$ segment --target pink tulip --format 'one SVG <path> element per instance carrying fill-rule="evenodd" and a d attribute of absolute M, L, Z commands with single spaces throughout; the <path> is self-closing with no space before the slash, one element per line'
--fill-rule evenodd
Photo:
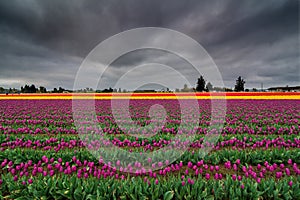
<path fill-rule="evenodd" d="M 261 183 L 261 178 L 257 178 L 257 183 Z"/>
<path fill-rule="evenodd" d="M 232 174 L 232 179 L 235 181 L 237 177 L 236 177 L 235 173 L 233 176 Z"/>
<path fill-rule="evenodd" d="M 259 170 L 261 169 L 261 165 L 259 163 L 257 166 L 258 171 Z"/>
<path fill-rule="evenodd" d="M 43 171 L 42 174 L 43 172 L 43 176 L 47 176 L 47 171 Z"/>
<path fill-rule="evenodd" d="M 203 169 L 201 167 L 199 170 L 199 174 L 202 174 L 203 173 Z"/>
<path fill-rule="evenodd" d="M 240 181 L 242 180 L 242 176 L 240 174 L 238 177 L 239 182 Z"/>
<path fill-rule="evenodd" d="M 214 176 L 214 179 L 217 180 L 219 179 L 219 176 L 217 172 Z"/>
<path fill-rule="evenodd" d="M 188 183 L 192 185 L 194 184 L 194 180 L 193 180 L 189 178 L 188 179 Z"/>
<path fill-rule="evenodd" d="M 182 167 L 183 167 L 183 165 L 182 161 L 180 161 L 179 166 Z"/>
<path fill-rule="evenodd" d="M 282 174 L 282 172 L 276 172 L 276 178 L 279 178 L 277 179 L 281 178 Z"/>
<path fill-rule="evenodd" d="M 236 164 L 234 164 L 233 167 L 233 168 L 236 172 L 238 169 Z"/>
<path fill-rule="evenodd" d="M 222 180 L 223 176 L 220 172 L 219 177 L 220 180 L 221 178 Z"/>
<path fill-rule="evenodd" d="M 208 173 L 206 173 L 205 177 L 208 181 L 210 178 L 210 174 Z"/>
<path fill-rule="evenodd" d="M 198 162 L 197 161 L 197 165 L 199 168 L 202 164 L 203 166 L 204 161 L 202 160 Z"/>
<path fill-rule="evenodd" d="M 158 162 L 158 166 L 160 169 L 163 165 L 163 163 L 162 162 Z"/>
<path fill-rule="evenodd" d="M 285 171 L 287 176 L 290 176 L 290 172 L 289 168 L 286 168 Z"/>

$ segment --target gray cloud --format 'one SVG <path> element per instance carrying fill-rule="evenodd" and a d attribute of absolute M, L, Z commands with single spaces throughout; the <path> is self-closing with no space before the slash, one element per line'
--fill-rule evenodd
<path fill-rule="evenodd" d="M 139 1 L 135 0 L 121 1 L 117 0 L 107 1 L 102 0 L 82 1 L 65 1 L 55 0 L 49 1 L 27 0 L 13 0 L 9 1 L 0 1 L 0 85 L 7 87 L 19 87 L 26 83 L 32 83 L 50 88 L 61 86 L 72 89 L 76 73 L 85 56 L 100 42 L 109 37 L 120 32 L 133 28 L 149 26 L 170 28 L 187 34 L 202 44 L 217 64 L 222 75 L 226 86 L 233 87 L 236 78 L 240 75 L 246 79 L 246 88 L 260 87 L 260 83 L 264 83 L 265 87 L 277 85 L 300 85 L 299 58 L 299 1 L 293 0 L 240 1 L 236 0 L 214 1 L 181 1 L 177 0 L 155 1 Z M 109 72 L 110 77 L 118 77 L 132 66 L 152 61 L 162 62 L 182 71 L 191 82 L 196 82 L 193 70 L 187 63 L 167 53 L 157 54 L 148 52 L 125 56 L 114 63 Z M 113 86 L 114 80 L 108 77 L 105 84 Z"/>

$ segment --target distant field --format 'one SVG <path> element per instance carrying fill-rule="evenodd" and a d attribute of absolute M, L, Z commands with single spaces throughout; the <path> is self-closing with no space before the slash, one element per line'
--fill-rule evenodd
<path fill-rule="evenodd" d="M 0 94 L 0 100 L 3 99 L 74 99 L 88 99 L 92 98 L 99 99 L 129 99 L 127 98 L 134 99 L 178 99 L 176 98 L 185 99 L 195 99 L 193 98 L 202 99 L 223 99 L 226 95 L 226 99 L 300 99 L 300 92 L 229 92 L 225 93 L 132 93 L 134 94 L 126 93 L 62 93 L 57 93 L 35 94 Z"/>

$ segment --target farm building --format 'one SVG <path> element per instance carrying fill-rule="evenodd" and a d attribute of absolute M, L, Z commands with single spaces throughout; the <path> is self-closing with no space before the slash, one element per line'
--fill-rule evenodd
<path fill-rule="evenodd" d="M 286 86 L 284 87 L 274 87 L 268 88 L 268 91 L 275 92 L 300 92 L 300 86 L 294 86 L 292 87 Z"/>

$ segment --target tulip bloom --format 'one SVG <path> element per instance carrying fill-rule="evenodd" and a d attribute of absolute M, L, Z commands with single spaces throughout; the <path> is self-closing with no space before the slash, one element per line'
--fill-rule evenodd
<path fill-rule="evenodd" d="M 232 174 L 232 179 L 235 181 L 237 177 L 236 177 L 235 173 L 233 176 Z"/>
<path fill-rule="evenodd" d="M 185 181 L 182 181 L 181 185 L 182 184 L 183 187 L 185 185 Z"/>
<path fill-rule="evenodd" d="M 208 173 L 206 173 L 205 177 L 208 181 L 210 178 L 210 174 Z"/>

